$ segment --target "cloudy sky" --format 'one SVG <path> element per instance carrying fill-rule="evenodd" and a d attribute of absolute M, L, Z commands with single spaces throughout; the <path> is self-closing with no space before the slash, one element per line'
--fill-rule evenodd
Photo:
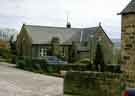
<path fill-rule="evenodd" d="M 98 26 L 99 22 L 102 22 L 102 25 L 107 34 L 112 38 L 120 38 L 120 32 L 121 18 L 116 14 L 119 12 L 127 5 L 130 0 L 0 0 L 0 27 L 4 27 L 13 28 L 17 29 L 19 31 L 23 23 L 28 24 L 36 25 L 53 26 L 66 26 L 67 16 L 68 13 L 69 18 L 70 23 L 71 21 L 72 27 L 89 27 Z"/>

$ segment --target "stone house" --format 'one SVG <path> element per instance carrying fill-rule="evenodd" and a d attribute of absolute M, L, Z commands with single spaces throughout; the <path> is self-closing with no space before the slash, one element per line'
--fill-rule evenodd
<path fill-rule="evenodd" d="M 135 73 L 134 75 L 135 69 L 135 0 L 131 0 L 129 4 L 122 10 L 123 11 L 118 14 L 121 15 L 122 21 L 121 30 L 122 28 L 121 40 L 122 44 L 121 42 L 121 60 L 122 58 L 121 62 L 122 60 L 121 65 L 121 70 L 128 75 L 129 78 L 127 79 L 134 80 L 135 78 Z M 135 88 L 135 82 L 133 85 L 132 82 L 130 86 L 129 84 L 130 87 L 134 86 Z"/>
<path fill-rule="evenodd" d="M 73 57 L 76 56 L 77 59 L 88 58 L 90 57 L 90 51 L 93 55 L 94 53 L 96 48 L 95 47 L 98 40 L 102 46 L 103 52 L 104 50 L 104 55 L 106 63 L 110 63 L 111 61 L 112 51 L 112 47 L 113 45 L 111 41 L 107 35 L 106 34 L 101 25 L 97 26 L 98 27 L 84 28 L 71 28 L 71 25 L 69 24 L 68 23 L 66 27 L 55 27 L 45 26 L 27 25 L 23 24 L 23 25 L 19 34 L 17 37 L 17 51 L 18 55 L 23 56 L 42 57 L 44 57 L 48 55 L 53 55 L 52 52 L 52 45 L 54 48 L 53 53 L 58 56 L 58 55 L 64 58 L 65 60 L 70 62 Z M 56 42 L 51 42 L 55 39 Z M 90 39 L 91 38 L 93 39 Z M 94 55 L 93 56 L 94 58 Z"/>

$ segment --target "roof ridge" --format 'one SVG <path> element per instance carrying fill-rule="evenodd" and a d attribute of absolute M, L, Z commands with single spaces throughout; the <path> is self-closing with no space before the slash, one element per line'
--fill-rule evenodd
<path fill-rule="evenodd" d="M 53 28 L 59 28 L 68 29 L 70 29 L 66 27 L 53 26 L 49 26 L 37 25 L 25 25 L 28 26 L 36 27 L 40 27 Z M 80 28 L 70 28 L 71 29 L 82 29 Z"/>
<path fill-rule="evenodd" d="M 65 27 L 53 26 L 49 26 L 37 25 L 26 25 L 25 23 L 25 27 L 26 26 L 39 27 L 54 28 L 59 28 L 68 29 L 70 29 Z M 77 27 L 73 28 L 70 28 L 71 29 L 88 29 L 95 28 L 99 28 L 99 26 L 94 26 L 96 27 L 92 27 L 80 28 L 75 28 Z"/>

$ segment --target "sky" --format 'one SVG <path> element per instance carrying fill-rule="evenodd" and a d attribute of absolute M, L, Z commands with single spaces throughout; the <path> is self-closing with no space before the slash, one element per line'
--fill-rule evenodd
<path fill-rule="evenodd" d="M 71 23 L 72 27 L 81 28 L 87 27 L 91 27 L 98 26 L 100 21 L 103 28 L 107 34 L 110 38 L 120 38 L 121 30 L 121 16 L 117 15 L 129 2 L 131 0 L 0 0 L 0 27 L 3 28 L 14 28 L 18 30 L 18 32 L 19 32 L 23 23 L 33 25 L 53 26 L 64 27 L 66 26 L 67 18 L 68 15 L 69 20 Z"/>

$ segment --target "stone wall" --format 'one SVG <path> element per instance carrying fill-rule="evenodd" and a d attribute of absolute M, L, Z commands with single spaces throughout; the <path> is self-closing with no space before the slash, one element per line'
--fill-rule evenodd
<path fill-rule="evenodd" d="M 135 14 L 128 14 L 126 15 L 122 15 L 122 36 L 121 34 L 122 38 L 121 36 L 122 40 L 122 42 L 121 49 L 122 47 L 121 52 L 122 62 L 121 66 L 121 70 L 127 74 L 128 75 L 128 79 L 131 80 L 135 80 L 135 73 L 134 75 L 135 69 L 134 71 L 135 67 L 134 64 L 135 66 Z M 135 87 L 135 86 L 132 85 L 135 85 L 135 84 L 129 82 L 129 87 Z"/>
<path fill-rule="evenodd" d="M 122 18 L 122 47 L 121 45 L 122 51 L 122 67 L 121 67 L 123 71 L 128 72 L 134 72 L 135 66 L 134 67 L 135 61 L 135 22 L 134 24 L 135 20 L 135 15 L 131 15 L 133 14 L 129 15 L 123 15 Z"/>
<path fill-rule="evenodd" d="M 90 72 L 67 72 L 65 77 L 64 80 L 64 96 L 67 96 L 67 94 L 73 96 L 121 96 L 121 94 L 124 88 L 124 79 L 122 79 L 122 74 L 110 73 L 106 73 Z"/>

